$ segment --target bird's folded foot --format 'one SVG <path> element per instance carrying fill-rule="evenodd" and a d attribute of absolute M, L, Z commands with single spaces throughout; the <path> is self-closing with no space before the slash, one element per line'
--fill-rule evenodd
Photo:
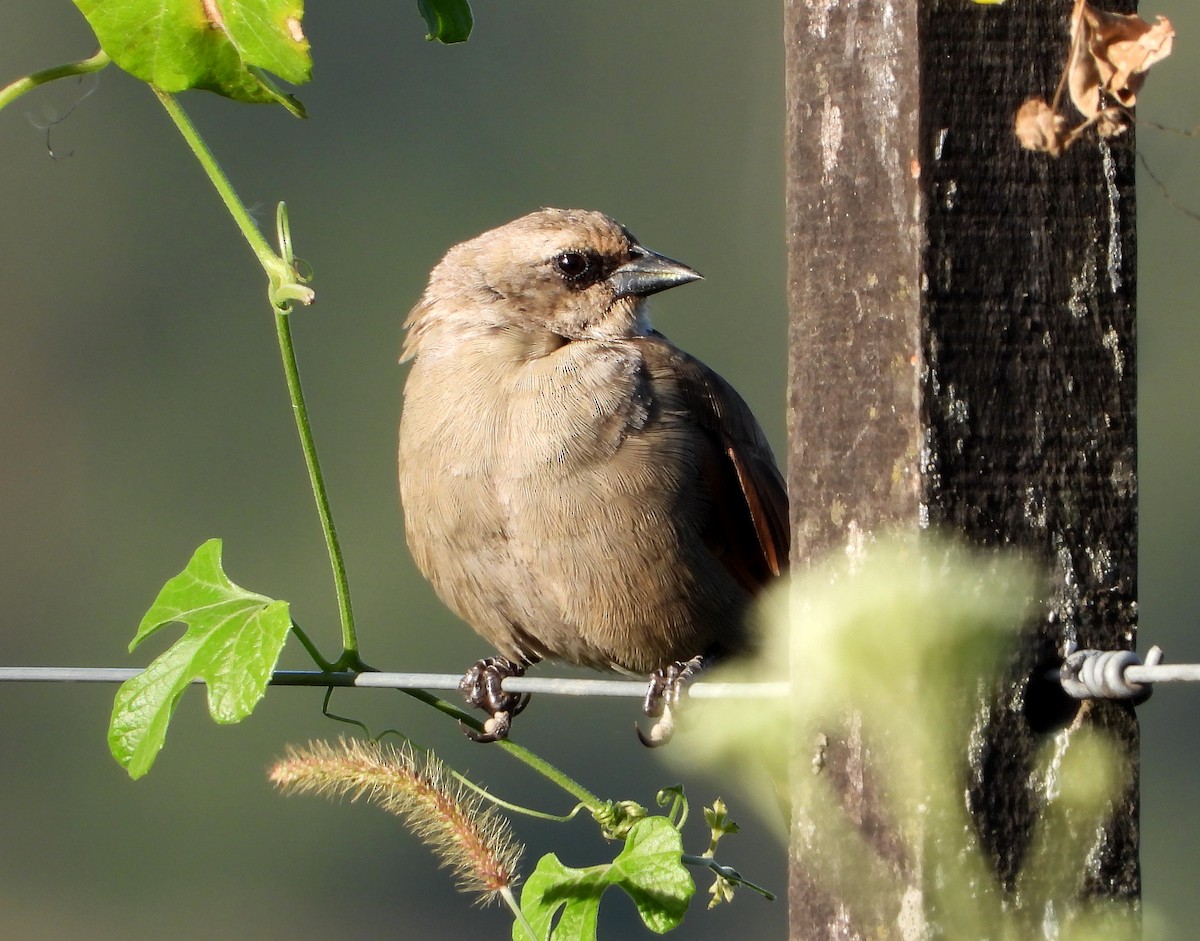
<path fill-rule="evenodd" d="M 674 733 L 674 710 L 685 698 L 687 687 L 705 667 L 705 659 L 700 655 L 686 661 L 677 661 L 652 673 L 643 706 L 644 715 L 656 720 L 647 733 L 638 726 L 637 733 L 640 740 L 645 747 L 659 747 L 670 741 Z"/>
<path fill-rule="evenodd" d="M 491 657 L 477 661 L 465 674 L 458 685 L 470 707 L 480 709 L 489 714 L 489 718 L 484 722 L 484 730 L 480 732 L 462 724 L 463 731 L 471 740 L 482 743 L 489 743 L 507 738 L 513 718 L 525 708 L 529 700 L 529 694 L 521 695 L 504 691 L 502 685 L 505 678 L 524 676 L 526 666 L 503 657 Z"/>

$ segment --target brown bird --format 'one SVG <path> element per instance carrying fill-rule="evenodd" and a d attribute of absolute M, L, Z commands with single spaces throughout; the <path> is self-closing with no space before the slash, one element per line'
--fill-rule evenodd
<path fill-rule="evenodd" d="M 701 277 L 694 269 L 643 248 L 625 228 L 597 211 L 543 209 L 453 247 L 433 270 L 423 296 L 408 317 L 403 360 L 415 360 L 407 379 L 399 440 L 400 485 L 409 549 L 440 598 L 501 654 L 475 663 L 460 685 L 470 704 L 490 714 L 480 741 L 503 739 L 528 699 L 501 690 L 502 681 L 544 658 L 652 677 L 645 712 L 659 720 L 643 742 L 657 745 L 671 736 L 671 708 L 704 659 L 739 652 L 749 643 L 744 622 L 750 600 L 787 566 L 789 535 L 786 490 L 766 438 L 747 405 L 727 382 L 648 325 L 645 297 Z"/>

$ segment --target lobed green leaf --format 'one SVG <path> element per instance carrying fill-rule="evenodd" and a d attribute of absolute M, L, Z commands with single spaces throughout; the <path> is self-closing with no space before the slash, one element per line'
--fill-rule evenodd
<path fill-rule="evenodd" d="M 208 687 L 208 709 L 216 722 L 235 723 L 248 716 L 263 696 L 291 627 L 289 604 L 243 590 L 228 579 L 221 566 L 221 541 L 213 538 L 199 548 L 183 571 L 166 583 L 139 626 L 130 651 L 169 623 L 182 622 L 189 628 L 180 639 L 139 674 L 122 684 L 116 696 L 108 737 L 112 754 L 135 780 L 149 770 L 162 747 L 170 719 L 184 691 L 194 679 L 204 680 Z"/>
<path fill-rule="evenodd" d="M 696 886 L 682 861 L 682 837 L 666 817 L 656 816 L 641 820 L 630 829 L 624 848 L 612 863 L 581 869 L 565 866 L 553 853 L 543 857 L 523 888 L 520 907 L 538 937 L 555 941 L 595 941 L 600 897 L 609 886 L 618 886 L 631 897 L 644 923 L 656 933 L 663 933 L 676 927 L 682 921 Z M 515 941 L 525 938 L 523 926 L 516 924 L 513 931 Z M 556 925 L 553 920 L 562 909 Z"/>

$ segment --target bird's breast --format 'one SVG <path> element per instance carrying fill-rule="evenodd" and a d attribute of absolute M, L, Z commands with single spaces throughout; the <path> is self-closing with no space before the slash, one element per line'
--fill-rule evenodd
<path fill-rule="evenodd" d="M 512 477 L 539 476 L 582 468 L 613 458 L 629 435 L 637 433 L 648 424 L 654 397 L 637 351 L 576 340 L 549 356 L 528 362 L 514 376 L 509 392 L 508 436 L 505 456 Z"/>

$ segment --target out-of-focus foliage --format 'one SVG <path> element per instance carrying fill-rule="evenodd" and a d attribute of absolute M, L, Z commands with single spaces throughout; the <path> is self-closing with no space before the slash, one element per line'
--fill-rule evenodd
<path fill-rule="evenodd" d="M 1014 893 L 1003 891 L 977 838 L 966 803 L 972 733 L 984 717 L 979 704 L 998 681 L 1034 603 L 1038 582 L 1028 567 L 1003 554 L 971 552 L 929 537 L 872 544 L 850 557 L 842 555 L 782 588 L 764 605 L 762 654 L 758 662 L 731 668 L 725 676 L 761 679 L 790 662 L 795 686 L 785 702 L 694 702 L 690 721 L 704 729 L 684 755 L 721 768 L 741 768 L 752 778 L 784 781 L 789 767 L 797 770 L 787 795 L 808 874 L 846 903 L 849 924 L 887 935 L 905 919 L 928 917 L 940 935 L 952 938 L 1012 938 L 1036 936 L 1051 912 L 1061 937 L 1122 941 L 1140 936 L 1138 912 L 1117 903 L 1079 901 L 1081 875 L 1123 783 L 1116 751 L 1103 738 L 1081 728 L 1063 730 L 1047 744 L 1038 775 L 1047 804 Z M 839 783 L 822 761 L 834 738 L 847 738 L 868 757 L 863 771 L 882 808 L 882 822 L 902 847 L 914 848 L 919 873 L 899 871 L 873 847 L 840 797 Z M 871 914 L 878 898 L 896 900 L 886 924 L 876 925 Z M 902 910 L 909 878 L 923 886 L 921 902 Z"/>

